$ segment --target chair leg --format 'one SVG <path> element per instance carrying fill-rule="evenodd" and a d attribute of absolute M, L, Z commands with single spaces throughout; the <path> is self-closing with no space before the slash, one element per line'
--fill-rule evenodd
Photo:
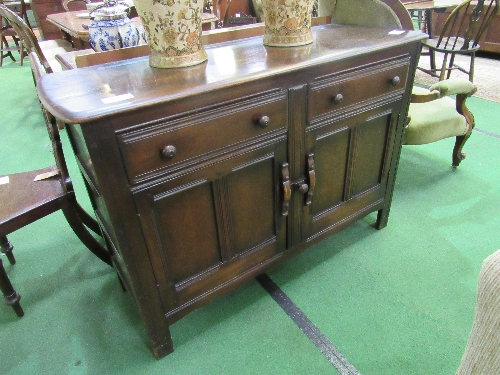
<path fill-rule="evenodd" d="M 85 245 L 91 252 L 108 265 L 112 266 L 111 258 L 109 252 L 89 233 L 78 214 L 77 210 L 73 206 L 69 206 L 62 209 L 64 215 L 70 226 L 78 237 Z"/>
<path fill-rule="evenodd" d="M 16 61 L 12 53 L 12 51 L 8 50 L 4 52 L 4 48 L 7 49 L 9 48 L 8 42 L 4 35 L 1 36 L 0 45 L 0 67 L 2 67 L 4 58 L 9 57 L 13 60 L 11 61 Z"/>
<path fill-rule="evenodd" d="M 92 217 L 77 203 L 76 202 L 75 207 L 75 208 L 79 217 L 85 226 L 89 228 L 91 230 L 98 235 L 102 237 L 102 235 L 98 222 Z"/>
<path fill-rule="evenodd" d="M 435 51 L 433 49 L 429 48 L 429 52 L 430 66 L 430 70 L 434 71 L 436 70 L 435 57 L 436 59 Z"/>
<path fill-rule="evenodd" d="M 462 136 L 457 136 L 456 139 L 455 145 L 453 150 L 452 159 L 453 160 L 452 164 L 453 168 L 455 168 L 459 166 L 460 162 L 466 158 L 466 154 L 462 152 L 462 149 L 464 145 L 472 133 L 470 131 L 469 133 Z"/>
<path fill-rule="evenodd" d="M 19 302 L 22 297 L 14 290 L 12 285 L 9 279 L 3 266 L 2 260 L 0 258 L 0 288 L 5 298 L 7 305 L 12 306 L 17 316 L 20 317 L 24 316 L 24 312 Z"/>
<path fill-rule="evenodd" d="M 447 78 L 448 79 L 450 78 L 452 70 L 453 70 L 455 54 L 451 54 L 450 59 L 450 61 L 448 65 Z"/>
<path fill-rule="evenodd" d="M 469 81 L 472 82 L 473 82 L 474 71 L 475 63 L 475 52 L 472 52 L 471 57 L 470 55 L 471 60 L 469 74 Z"/>
<path fill-rule="evenodd" d="M 9 242 L 6 236 L 0 236 L 0 251 L 5 254 L 10 263 L 10 264 L 14 265 L 16 262 L 15 258 L 12 252 L 13 248 L 12 244 Z"/>
<path fill-rule="evenodd" d="M 441 81 L 445 79 L 446 68 L 447 66 L 448 55 L 446 52 L 443 57 L 443 60 L 440 74 L 439 79 Z"/>

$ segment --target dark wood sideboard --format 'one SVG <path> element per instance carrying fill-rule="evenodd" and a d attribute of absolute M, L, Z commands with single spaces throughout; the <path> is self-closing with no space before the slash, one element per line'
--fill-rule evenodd
<path fill-rule="evenodd" d="M 66 123 L 72 146 L 86 181 L 119 276 L 137 304 L 147 329 L 154 355 L 159 359 L 174 350 L 168 327 L 191 311 L 343 228 L 371 212 L 378 211 L 376 227 L 381 229 L 387 223 L 415 68 L 424 34 L 414 31 L 392 34 L 382 29 L 332 25 L 314 27 L 314 44 L 289 48 L 264 47 L 261 36 L 207 46 L 208 62 L 188 68 L 170 69 L 151 68 L 146 57 L 45 75 L 37 86 L 40 99 L 48 110 Z"/>

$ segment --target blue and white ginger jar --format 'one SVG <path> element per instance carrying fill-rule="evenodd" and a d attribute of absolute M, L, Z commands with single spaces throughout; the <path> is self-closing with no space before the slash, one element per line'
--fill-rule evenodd
<path fill-rule="evenodd" d="M 90 12 L 90 16 L 93 22 L 89 26 L 89 42 L 92 48 L 97 52 L 106 51 L 127 47 L 132 47 L 138 45 L 140 40 L 140 34 L 133 22 L 128 16 L 129 6 L 124 3 L 113 0 L 105 0 L 103 5 L 97 7 Z"/>

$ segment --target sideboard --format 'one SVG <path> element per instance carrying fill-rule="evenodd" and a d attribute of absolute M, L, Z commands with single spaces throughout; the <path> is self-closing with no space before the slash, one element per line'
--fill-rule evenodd
<path fill-rule="evenodd" d="M 85 179 L 115 267 L 123 283 L 136 302 L 146 327 L 154 354 L 158 359 L 174 351 L 169 326 L 193 310 L 288 258 L 372 212 L 378 212 L 375 226 L 380 229 L 387 223 L 416 64 L 424 34 L 417 31 L 390 32 L 383 29 L 334 25 L 314 26 L 314 43 L 304 46 L 287 48 L 265 47 L 260 36 L 206 46 L 209 61 L 193 67 L 174 69 L 151 69 L 146 57 L 45 75 L 39 82 L 37 88 L 41 102 L 51 113 L 65 122 L 75 155 Z"/>

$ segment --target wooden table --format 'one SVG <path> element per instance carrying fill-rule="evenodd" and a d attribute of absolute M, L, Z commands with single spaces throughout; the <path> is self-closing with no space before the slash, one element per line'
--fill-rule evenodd
<path fill-rule="evenodd" d="M 314 43 L 300 47 L 280 48 L 264 46 L 259 36 L 206 46 L 208 61 L 194 66 L 176 69 L 160 69 L 149 67 L 148 56 L 42 76 L 37 85 L 39 98 L 48 111 L 64 122 L 82 173 L 88 184 L 91 197 L 117 272 L 139 309 L 146 327 L 154 355 L 159 358 L 173 351 L 169 326 L 190 312 L 326 238 L 372 212 L 378 212 L 375 228 L 382 229 L 387 223 L 412 85 L 421 42 L 426 35 L 418 31 L 389 32 L 385 29 L 331 24 L 313 27 Z"/>
<path fill-rule="evenodd" d="M 435 0 L 433 1 L 426 1 L 402 2 L 408 11 L 416 11 L 420 12 L 424 14 L 425 29 L 424 31 L 432 38 L 432 12 L 438 12 L 443 11 L 447 8 L 456 6 L 460 4 L 463 0 Z"/>
<path fill-rule="evenodd" d="M 88 14 L 88 12 L 83 11 L 72 11 L 68 12 L 56 13 L 47 15 L 47 20 L 58 27 L 61 31 L 65 39 L 73 43 L 75 48 L 82 49 L 89 48 L 88 40 L 89 34 L 88 29 L 84 28 L 84 25 L 89 25 L 92 21 L 88 18 L 82 18 L 77 15 Z M 218 20 L 216 16 L 212 14 L 204 13 L 202 15 L 202 22 L 205 27 L 214 27 Z M 142 26 L 139 16 L 132 19 L 137 26 Z"/>

